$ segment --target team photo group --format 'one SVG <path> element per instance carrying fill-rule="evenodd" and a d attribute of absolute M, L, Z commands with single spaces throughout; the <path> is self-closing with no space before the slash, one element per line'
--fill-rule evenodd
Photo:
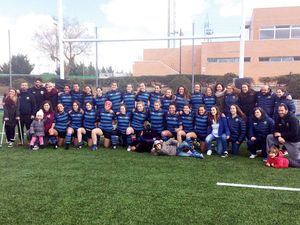
<path fill-rule="evenodd" d="M 41 79 L 36 79 L 32 87 L 26 82 L 21 83 L 19 90 L 11 89 L 3 96 L 3 128 L 7 141 L 7 147 L 17 146 L 15 134 L 16 127 L 21 145 L 27 140 L 29 149 L 36 150 L 51 146 L 54 150 L 58 147 L 80 149 L 86 144 L 93 152 L 101 147 L 115 149 L 120 145 L 129 151 L 148 152 L 154 155 L 172 155 L 204 158 L 203 154 L 210 155 L 215 154 L 225 158 L 230 155 L 239 155 L 240 147 L 244 142 L 249 152 L 250 160 L 261 155 L 265 165 L 277 168 L 300 167 L 300 132 L 299 121 L 295 115 L 296 108 L 292 96 L 283 88 L 278 88 L 273 92 L 268 85 L 262 85 L 259 91 L 254 91 L 248 83 L 241 84 L 241 90 L 230 84 L 225 86 L 219 82 L 212 86 L 203 87 L 198 83 L 194 84 L 193 93 L 189 93 L 188 89 L 180 84 L 174 93 L 170 88 L 163 88 L 158 84 L 154 84 L 154 91 L 148 92 L 144 83 L 139 83 L 137 89 L 131 84 L 127 84 L 125 90 L 120 90 L 116 81 L 111 83 L 109 90 L 105 91 L 99 86 L 95 90 L 89 85 L 81 87 L 76 82 L 72 85 L 66 85 L 60 90 L 56 88 L 54 83 L 50 82 L 43 84 Z"/>

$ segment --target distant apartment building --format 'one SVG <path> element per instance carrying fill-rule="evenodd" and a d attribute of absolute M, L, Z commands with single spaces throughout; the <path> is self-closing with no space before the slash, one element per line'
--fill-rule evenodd
<path fill-rule="evenodd" d="M 284 75 L 291 73 L 300 73 L 300 7 L 280 7 L 276 8 L 257 8 L 253 10 L 251 21 L 247 23 L 246 29 L 249 29 L 249 39 L 245 43 L 245 56 L 244 60 L 245 64 L 245 76 L 251 77 L 256 80 L 261 77 Z M 192 74 L 192 46 L 181 46 L 181 67 L 180 64 L 180 48 L 144 49 L 143 60 L 135 62 L 133 66 L 133 76 L 180 74 Z M 226 41 L 222 42 L 204 42 L 200 45 L 196 45 L 194 49 L 195 63 L 194 70 L 196 74 L 217 75 L 223 75 L 230 72 L 238 74 L 239 70 L 239 41 Z"/>

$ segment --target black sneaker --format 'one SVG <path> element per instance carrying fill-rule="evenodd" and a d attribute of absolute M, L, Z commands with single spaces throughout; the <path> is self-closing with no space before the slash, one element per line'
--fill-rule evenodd
<path fill-rule="evenodd" d="M 78 142 L 77 149 L 82 149 L 83 143 L 81 141 L 79 144 Z"/>
<path fill-rule="evenodd" d="M 65 150 L 68 150 L 70 145 L 69 144 L 65 144 Z"/>
<path fill-rule="evenodd" d="M 53 146 L 53 149 L 57 149 L 58 147 L 57 143 L 56 145 L 55 143 Z"/>

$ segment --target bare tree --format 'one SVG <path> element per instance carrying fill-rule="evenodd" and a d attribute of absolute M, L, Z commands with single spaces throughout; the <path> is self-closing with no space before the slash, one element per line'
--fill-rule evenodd
<path fill-rule="evenodd" d="M 58 31 L 55 18 L 52 26 L 46 27 L 41 27 L 34 35 L 34 39 L 37 43 L 37 47 L 40 51 L 49 56 L 52 61 L 56 62 L 57 66 L 57 73 L 58 71 L 58 64 L 61 59 L 59 58 L 58 51 L 59 44 L 58 43 Z M 75 65 L 75 60 L 76 56 L 81 55 L 87 55 L 90 50 L 91 44 L 86 42 L 68 42 L 64 44 L 64 55 L 66 59 L 65 66 L 65 74 L 68 75 L 71 70 Z M 71 19 L 64 19 L 64 38 L 89 38 L 90 36 L 87 28 L 74 19 L 70 20 Z"/>

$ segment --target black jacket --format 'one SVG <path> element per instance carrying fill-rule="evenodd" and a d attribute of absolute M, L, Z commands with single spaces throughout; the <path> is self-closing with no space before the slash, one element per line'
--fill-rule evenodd
<path fill-rule="evenodd" d="M 20 91 L 19 102 L 20 100 L 20 115 L 30 115 L 34 116 L 35 115 L 36 105 L 34 96 L 28 91 Z"/>
<path fill-rule="evenodd" d="M 37 111 L 41 108 L 42 104 L 45 99 L 44 95 L 46 91 L 47 90 L 43 87 L 37 88 L 34 86 L 33 87 L 29 89 L 29 92 L 34 96 L 36 104 L 36 111 Z"/>
<path fill-rule="evenodd" d="M 251 90 L 246 93 L 241 92 L 239 95 L 239 104 L 241 109 L 247 117 L 249 117 L 253 114 L 253 110 L 256 104 L 256 92 L 252 90 Z"/>
<path fill-rule="evenodd" d="M 300 129 L 299 120 L 293 115 L 289 113 L 287 115 L 282 118 L 280 117 L 277 118 L 275 124 L 275 132 L 277 132 L 281 133 L 282 138 L 289 142 L 300 142 Z"/>

